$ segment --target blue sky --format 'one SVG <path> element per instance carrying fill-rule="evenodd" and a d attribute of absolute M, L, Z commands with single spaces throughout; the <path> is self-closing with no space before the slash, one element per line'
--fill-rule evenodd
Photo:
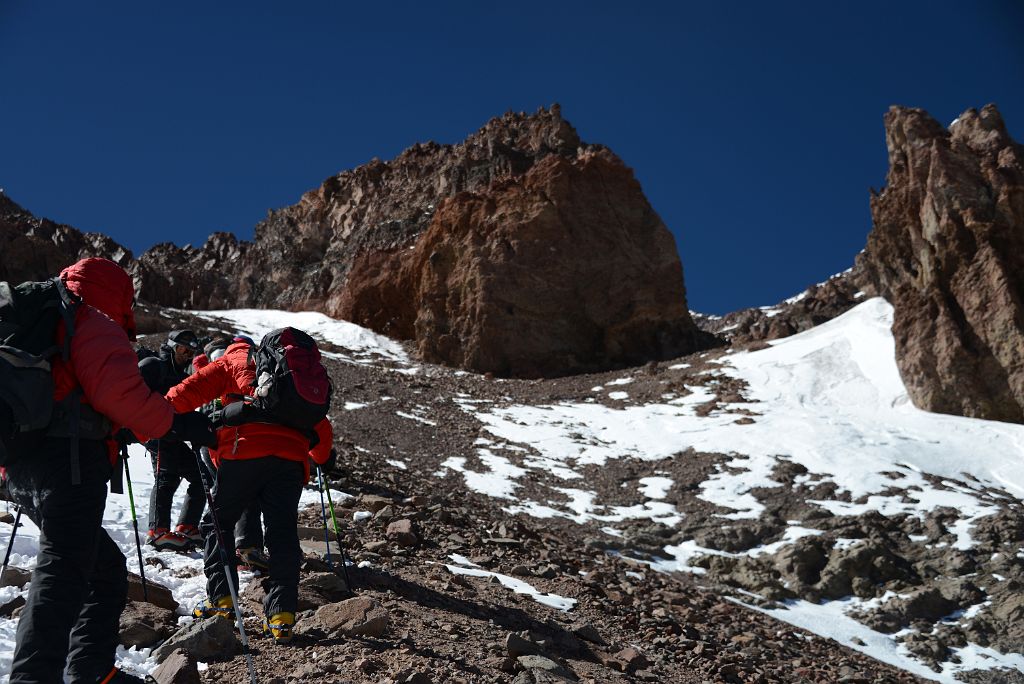
<path fill-rule="evenodd" d="M 138 253 L 161 241 L 200 244 L 213 230 L 229 230 L 246 239 L 269 208 L 286 206 L 329 176 L 377 157 L 388 160 L 416 141 L 455 143 L 505 110 L 532 111 L 557 101 L 585 141 L 608 145 L 634 169 L 650 201 L 674 234 L 683 260 L 690 308 L 715 313 L 775 302 L 850 266 L 870 229 L 868 187 L 882 187 L 887 168 L 882 116 L 891 104 L 922 107 L 947 124 L 963 110 L 996 101 L 1017 140 L 1024 138 L 1024 7 L 1017 0 L 968 2 L 524 2 L 496 4 L 475 2 L 175 2 L 0 2 L 0 146 L 0 187 L 32 213 L 107 234 Z"/>

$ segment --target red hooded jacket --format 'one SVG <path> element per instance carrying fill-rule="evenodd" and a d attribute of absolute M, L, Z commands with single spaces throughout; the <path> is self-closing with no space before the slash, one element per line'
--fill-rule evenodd
<path fill-rule="evenodd" d="M 334 433 L 329 421 L 325 418 L 315 427 L 320 442 L 310 451 L 308 438 L 298 431 L 278 424 L 254 422 L 235 427 L 224 426 L 217 430 L 218 447 L 210 450 L 214 462 L 219 464 L 220 459 L 250 459 L 271 455 L 303 463 L 308 477 L 308 457 L 321 464 L 329 458 Z M 247 343 L 238 342 L 229 346 L 223 355 L 202 368 L 168 391 L 167 398 L 179 413 L 191 411 L 218 398 L 226 405 L 240 400 L 230 395 L 247 395 L 251 393 L 256 368 L 248 361 L 250 347 Z"/>
<path fill-rule="evenodd" d="M 99 258 L 87 258 L 63 270 L 60 276 L 67 289 L 81 298 L 84 303 L 77 309 L 68 362 L 59 356 L 53 360 L 54 400 L 61 400 L 77 387 L 82 389 L 82 401 L 117 425 L 127 427 L 142 439 L 163 436 L 170 428 L 174 413 L 170 404 L 158 393 L 152 392 L 145 384 L 138 370 L 137 359 L 129 338 L 135 337 L 135 323 L 132 310 L 135 292 L 131 277 L 114 262 Z M 56 342 L 63 346 L 66 333 L 64 323 L 60 322 Z M 110 440 L 112 459 L 116 454 L 116 445 Z"/>

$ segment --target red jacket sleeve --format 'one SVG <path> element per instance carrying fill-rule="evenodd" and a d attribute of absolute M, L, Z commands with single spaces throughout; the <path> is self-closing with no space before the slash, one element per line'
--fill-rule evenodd
<path fill-rule="evenodd" d="M 89 405 L 115 423 L 129 428 L 141 439 L 160 437 L 170 429 L 174 412 L 171 406 L 161 395 L 150 390 L 139 373 L 137 357 L 123 328 L 100 312 L 87 307 L 81 307 L 82 313 L 76 317 L 76 331 L 72 338 L 70 359 L 76 378 Z"/>
<path fill-rule="evenodd" d="M 233 386 L 232 376 L 223 363 L 218 359 L 185 378 L 182 382 L 168 390 L 166 397 L 176 412 L 181 413 L 189 412 L 231 391 Z"/>
<path fill-rule="evenodd" d="M 329 420 L 326 417 L 315 426 L 315 430 L 319 438 L 319 442 L 310 452 L 311 458 L 318 464 L 323 464 L 328 460 L 333 443 L 333 428 Z"/>
<path fill-rule="evenodd" d="M 236 344 L 229 347 L 224 355 L 199 370 L 168 391 L 167 398 L 179 413 L 191 411 L 219 397 L 223 397 L 228 394 L 246 394 L 254 377 L 254 371 L 247 366 L 248 356 L 248 345 Z M 232 403 L 226 398 L 224 403 Z"/>

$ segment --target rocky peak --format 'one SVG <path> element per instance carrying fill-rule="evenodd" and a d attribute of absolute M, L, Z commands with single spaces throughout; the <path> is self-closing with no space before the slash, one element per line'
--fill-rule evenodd
<path fill-rule="evenodd" d="M 110 259 L 127 268 L 133 263 L 132 252 L 103 234 L 97 233 L 84 233 L 70 226 L 34 216 L 11 199 L 4 193 L 0 191 L 0 254 L 4 255 L 0 263 L 0 279 L 15 282 L 40 279 L 54 275 L 68 265 L 88 256 L 98 256 Z"/>
<path fill-rule="evenodd" d="M 979 111 L 970 109 L 946 129 L 921 109 L 894 107 L 884 116 L 890 164 L 886 188 L 870 199 L 874 227 L 858 260 L 869 289 L 889 299 L 895 309 L 894 329 L 898 364 L 912 398 L 919 407 L 935 411 L 1017 422 L 1024 420 L 1024 161 L 1024 150 L 1010 136 L 996 107 L 990 104 Z"/>
<path fill-rule="evenodd" d="M 556 105 L 532 114 L 510 113 L 494 118 L 459 144 L 418 143 L 388 162 L 377 160 L 331 177 L 292 206 L 273 211 L 256 228 L 253 243 L 235 243 L 221 236 L 198 250 L 161 245 L 140 257 L 142 297 L 163 305 L 209 308 L 244 306 L 322 311 L 401 339 L 414 340 L 425 359 L 505 375 L 548 375 L 586 371 L 680 355 L 711 341 L 689 320 L 680 264 L 672 236 L 647 201 L 630 169 L 604 146 L 584 144 Z"/>

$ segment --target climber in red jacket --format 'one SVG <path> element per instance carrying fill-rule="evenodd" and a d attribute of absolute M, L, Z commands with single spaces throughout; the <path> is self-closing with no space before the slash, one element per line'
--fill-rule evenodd
<path fill-rule="evenodd" d="M 203 444 L 213 439 L 210 421 L 200 414 L 176 415 L 168 402 L 144 384 L 130 340 L 135 338 L 134 289 L 131 277 L 113 261 L 91 257 L 66 268 L 59 277 L 68 291 L 82 300 L 76 308 L 68 361 L 57 355 L 51 364 L 58 409 L 44 435 L 32 448 L 12 448 L 6 465 L 10 491 L 22 510 L 40 527 L 39 554 L 26 604 L 19 619 L 10 677 L 11 684 L 64 682 L 65 667 L 72 682 L 127 683 L 143 681 L 114 668 L 120 615 L 126 603 L 127 575 L 125 556 L 101 527 L 108 484 L 119 449 L 111 434 L 121 425 L 143 438 L 173 436 Z M 55 343 L 63 346 L 67 332 L 62 321 L 57 328 Z"/>
<path fill-rule="evenodd" d="M 250 422 L 235 426 L 222 426 L 217 431 L 218 445 L 210 450 L 217 468 L 213 494 L 216 517 L 226 544 L 233 543 L 233 528 L 244 510 L 251 502 L 258 502 L 266 529 L 265 541 L 269 552 L 269 581 L 264 606 L 266 618 L 264 626 L 278 644 L 290 641 L 297 611 L 299 570 L 302 558 L 297 532 L 298 504 L 302 489 L 309 477 L 309 458 L 323 465 L 330 457 L 333 434 L 329 421 L 325 418 L 315 427 L 319 442 L 311 450 L 309 436 L 297 430 L 274 423 Z M 226 408 L 251 391 L 255 369 L 249 358 L 250 344 L 241 340 L 229 346 L 223 355 L 187 378 L 166 394 L 175 410 L 189 412 L 219 397 Z M 229 616 L 233 605 L 223 568 L 212 516 L 208 511 L 201 525 L 206 544 L 204 557 L 208 597 L 193 613 L 196 617 Z M 230 571 L 237 587 L 237 568 L 232 564 Z M 227 549 L 228 558 L 235 559 L 235 548 Z"/>

